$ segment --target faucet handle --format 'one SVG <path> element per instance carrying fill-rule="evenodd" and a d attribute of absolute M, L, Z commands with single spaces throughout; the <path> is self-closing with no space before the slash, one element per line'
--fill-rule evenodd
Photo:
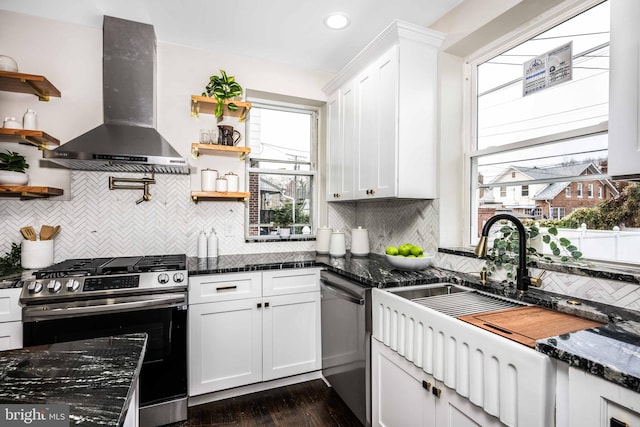
<path fill-rule="evenodd" d="M 545 270 L 541 270 L 540 274 L 536 277 L 531 277 L 529 278 L 530 282 L 530 285 L 538 288 L 542 286 L 542 278 L 546 272 Z"/>

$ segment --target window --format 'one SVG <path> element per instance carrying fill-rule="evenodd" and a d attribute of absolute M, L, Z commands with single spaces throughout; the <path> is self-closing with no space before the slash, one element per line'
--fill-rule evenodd
<path fill-rule="evenodd" d="M 602 186 L 598 186 L 598 198 L 601 199 L 603 198 L 603 188 Z"/>
<path fill-rule="evenodd" d="M 253 105 L 247 124 L 248 143 L 252 149 L 248 163 L 247 172 L 251 196 L 247 208 L 245 236 L 247 240 L 296 239 L 309 236 L 315 228 L 315 163 L 317 124 L 315 108 L 288 104 L 284 107 L 280 102 L 274 105 L 252 101 Z"/>
<path fill-rule="evenodd" d="M 554 219 L 563 218 L 573 207 L 555 207 L 554 201 L 563 191 L 566 198 L 571 197 L 573 188 L 577 197 L 582 198 L 585 183 L 588 197 L 593 197 L 593 183 L 600 181 L 605 187 L 614 188 L 606 172 L 608 151 L 609 47 L 609 1 L 586 0 L 572 3 L 572 7 L 557 7 L 534 19 L 529 20 L 523 27 L 487 46 L 466 59 L 467 69 L 468 122 L 470 126 L 466 156 L 469 176 L 468 242 L 474 245 L 478 242 L 480 213 L 486 217 L 488 210 L 513 213 L 532 212 L 533 205 L 522 206 L 524 201 L 495 200 L 481 199 L 482 189 L 499 187 L 505 195 L 518 187 L 528 186 L 530 198 Z M 542 64 L 543 75 L 551 76 L 558 70 L 564 70 L 558 85 L 547 79 L 536 91 L 530 90 L 531 64 Z M 586 243 L 586 236 L 581 247 L 586 258 L 610 260 L 614 251 L 604 251 L 604 245 Z M 629 262 L 640 263 L 640 256 Z M 632 252 L 628 247 L 617 252 Z M 570 57 L 572 67 L 565 67 Z M 587 209 L 596 204 L 587 205 L 582 202 Z"/>
<path fill-rule="evenodd" d="M 507 191 L 506 187 L 502 186 L 501 188 L 500 186 L 500 197 L 504 197 L 503 198 L 507 196 Z"/>
<path fill-rule="evenodd" d="M 529 196 L 529 186 L 527 185 L 523 185 L 521 190 L 521 194 L 524 198 L 525 197 Z"/>

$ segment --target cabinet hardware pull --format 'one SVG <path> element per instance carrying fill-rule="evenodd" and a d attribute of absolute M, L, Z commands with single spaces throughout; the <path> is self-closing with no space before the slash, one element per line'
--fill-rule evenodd
<path fill-rule="evenodd" d="M 232 285 L 228 286 L 224 286 L 216 287 L 216 291 L 220 291 L 231 290 L 237 289 L 237 285 Z"/>
<path fill-rule="evenodd" d="M 262 308 L 262 303 L 257 303 L 257 307 L 258 309 Z"/>
<path fill-rule="evenodd" d="M 629 424 L 628 424 L 613 417 L 611 417 L 610 420 L 610 427 L 629 427 Z"/>
<path fill-rule="evenodd" d="M 441 395 L 441 389 L 434 387 L 432 389 L 432 394 L 439 398 Z"/>
<path fill-rule="evenodd" d="M 432 390 L 431 389 L 431 383 L 428 382 L 423 380 L 422 383 L 423 388 L 427 390 L 428 391 Z"/>
<path fill-rule="evenodd" d="M 371 195 L 375 195 L 375 189 L 371 189 L 370 192 Z"/>
<path fill-rule="evenodd" d="M 265 308 L 268 308 L 269 306 L 269 302 L 265 302 Z"/>

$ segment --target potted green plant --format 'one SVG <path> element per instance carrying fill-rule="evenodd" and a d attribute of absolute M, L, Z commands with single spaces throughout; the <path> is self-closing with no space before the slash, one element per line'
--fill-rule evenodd
<path fill-rule="evenodd" d="M 293 214 L 293 206 L 291 202 L 287 202 L 281 207 L 274 210 L 274 226 L 279 227 L 279 234 L 285 237 L 290 235 L 291 230 L 290 228 L 294 221 Z"/>
<path fill-rule="evenodd" d="M 7 150 L 6 153 L 0 153 L 0 184 L 9 185 L 23 185 L 28 183 L 29 178 L 26 171 L 29 167 L 25 157 L 18 153 Z"/>
<path fill-rule="evenodd" d="M 205 92 L 202 93 L 202 96 L 207 96 L 215 98 L 217 102 L 215 114 L 219 121 L 223 115 L 224 109 L 224 101 L 229 100 L 241 95 L 243 91 L 242 87 L 235 80 L 234 76 L 228 76 L 224 70 L 220 70 L 220 76 L 215 75 L 210 77 L 210 81 L 205 88 Z M 231 102 L 226 107 L 231 111 L 237 111 L 238 107 L 235 103 Z"/>
<path fill-rule="evenodd" d="M 557 261 L 564 263 L 580 263 L 584 261 L 582 252 L 565 237 L 558 237 L 558 231 L 556 227 L 552 226 L 548 228 L 546 233 L 542 234 L 536 224 L 524 224 L 527 232 L 527 247 L 526 252 L 527 258 L 526 262 L 538 261 L 544 263 L 553 263 Z M 493 242 L 493 246 L 489 249 L 483 270 L 487 272 L 488 277 L 494 276 L 500 268 L 506 271 L 506 279 L 502 283 L 513 284 L 518 263 L 519 242 L 517 228 L 505 222 L 501 227 Z M 548 245 L 554 257 L 542 254 L 542 244 Z"/>

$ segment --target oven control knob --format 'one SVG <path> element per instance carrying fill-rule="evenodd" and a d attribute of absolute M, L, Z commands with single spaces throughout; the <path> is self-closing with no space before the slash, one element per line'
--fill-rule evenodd
<path fill-rule="evenodd" d="M 75 279 L 70 279 L 66 284 L 66 289 L 71 292 L 74 292 L 78 290 L 80 286 L 80 284 L 79 280 Z"/>
<path fill-rule="evenodd" d="M 42 283 L 40 282 L 32 282 L 27 285 L 27 289 L 30 294 L 36 294 L 42 291 L 43 287 Z"/>
<path fill-rule="evenodd" d="M 173 278 L 174 282 L 178 283 L 182 283 L 184 280 L 184 274 L 180 272 L 173 274 Z"/>
<path fill-rule="evenodd" d="M 161 284 L 165 284 L 169 282 L 169 275 L 166 273 L 162 273 L 158 275 L 158 282 Z"/>
<path fill-rule="evenodd" d="M 48 283 L 47 287 L 50 293 L 56 293 L 60 291 L 62 287 L 62 283 L 61 282 L 57 280 L 53 280 Z"/>

